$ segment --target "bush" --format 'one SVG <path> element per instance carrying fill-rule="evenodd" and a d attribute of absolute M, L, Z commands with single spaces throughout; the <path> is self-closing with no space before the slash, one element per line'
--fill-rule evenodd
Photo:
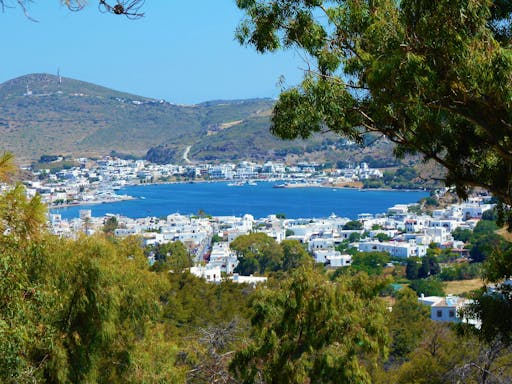
<path fill-rule="evenodd" d="M 413 280 L 410 285 L 410 288 L 414 290 L 419 297 L 422 293 L 426 296 L 444 296 L 445 294 L 444 289 L 444 285 L 441 280 L 434 278 L 430 278 L 426 279 L 421 279 Z"/>

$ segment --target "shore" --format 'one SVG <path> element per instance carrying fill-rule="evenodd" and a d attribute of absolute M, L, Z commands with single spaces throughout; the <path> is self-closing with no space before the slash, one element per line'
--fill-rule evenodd
<path fill-rule="evenodd" d="M 338 183 L 334 184 L 328 183 L 321 184 L 317 183 L 288 183 L 282 186 L 285 188 L 311 188 L 315 187 L 326 188 L 336 188 L 340 189 L 344 188 L 357 189 L 363 189 L 363 183 L 359 182 L 347 182 L 345 183 Z"/>
<path fill-rule="evenodd" d="M 48 204 L 48 209 L 53 210 L 61 208 L 65 208 L 69 207 L 89 205 L 96 205 L 101 204 L 121 202 L 131 200 L 135 200 L 136 198 L 131 196 L 125 195 L 119 195 L 119 198 L 113 199 L 102 199 L 86 201 L 81 201 L 70 203 L 65 203 L 56 205 L 52 204 Z"/>

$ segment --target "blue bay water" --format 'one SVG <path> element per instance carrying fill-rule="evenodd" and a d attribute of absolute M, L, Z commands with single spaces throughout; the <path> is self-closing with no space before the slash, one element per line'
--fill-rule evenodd
<path fill-rule="evenodd" d="M 75 206 L 52 210 L 52 212 L 61 214 L 64 219 L 77 218 L 81 209 L 91 209 L 93 217 L 101 217 L 108 213 L 118 214 L 132 218 L 149 217 L 164 217 L 172 213 L 195 214 L 200 210 L 214 216 L 236 215 L 241 216 L 248 213 L 257 218 L 265 217 L 271 214 L 282 213 L 288 218 L 316 218 L 327 217 L 333 213 L 341 217 L 356 218 L 359 213 L 384 213 L 390 207 L 396 204 L 414 203 L 429 194 L 423 191 L 400 191 L 337 189 L 317 187 L 299 188 L 273 188 L 273 183 L 261 182 L 254 186 L 229 186 L 224 181 L 214 183 L 170 184 L 160 184 L 140 186 L 130 186 L 122 189 L 117 193 L 131 195 L 136 199 L 121 202 Z"/>

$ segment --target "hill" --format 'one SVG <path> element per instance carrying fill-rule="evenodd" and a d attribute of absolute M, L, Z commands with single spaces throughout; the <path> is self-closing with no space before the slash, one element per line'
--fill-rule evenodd
<path fill-rule="evenodd" d="M 12 151 L 22 162 L 35 160 L 44 155 L 100 156 L 114 152 L 144 157 L 151 148 L 166 151 L 167 160 L 183 163 L 185 151 L 191 161 L 216 160 L 230 160 L 295 159 L 333 162 L 342 161 L 351 162 L 378 158 L 381 165 L 395 165 L 396 161 L 391 154 L 391 144 L 382 139 L 364 149 L 348 145 L 345 141 L 334 135 L 319 135 L 309 140 L 282 141 L 269 134 L 269 119 L 274 102 L 270 99 L 257 99 L 225 101 L 221 100 L 207 102 L 195 105 L 180 105 L 117 91 L 82 81 L 46 74 L 29 74 L 0 84 L 0 133 L 3 138 L 0 149 Z"/>

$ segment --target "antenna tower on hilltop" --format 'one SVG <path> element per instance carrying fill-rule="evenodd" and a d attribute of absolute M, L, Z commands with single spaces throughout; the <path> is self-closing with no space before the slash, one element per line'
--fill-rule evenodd
<path fill-rule="evenodd" d="M 32 95 L 32 91 L 29 86 L 30 85 L 26 84 L 26 94 L 25 92 L 24 96 L 30 96 Z"/>

